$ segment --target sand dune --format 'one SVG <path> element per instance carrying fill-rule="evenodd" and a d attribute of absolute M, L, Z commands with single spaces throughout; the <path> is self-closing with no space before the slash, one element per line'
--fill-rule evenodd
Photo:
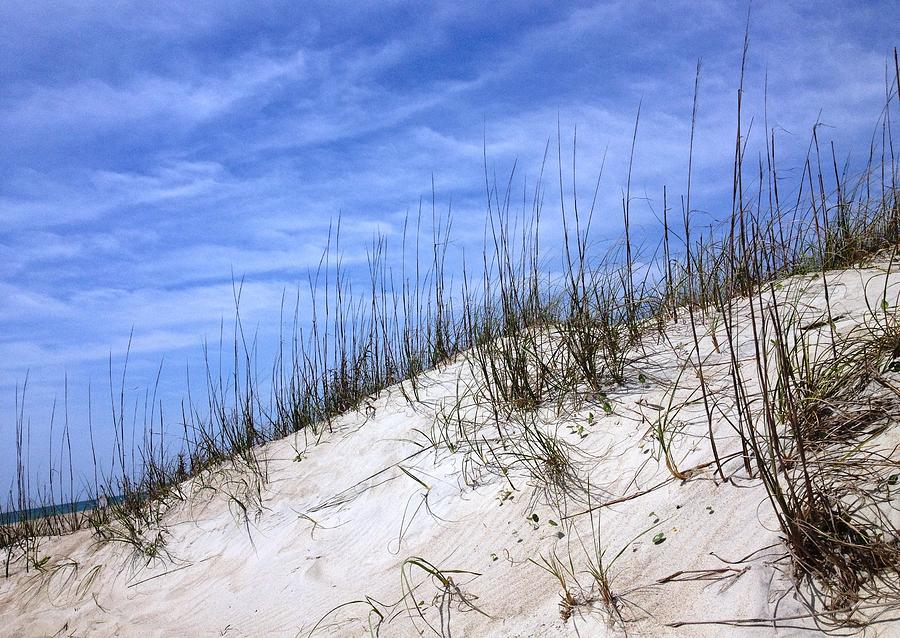
<path fill-rule="evenodd" d="M 759 481 L 743 471 L 740 441 L 726 419 L 733 410 L 728 393 L 728 357 L 722 348 L 722 324 L 712 313 L 703 320 L 700 349 L 719 414 L 713 425 L 728 482 L 720 481 L 712 465 L 696 370 L 686 364 L 694 347 L 686 321 L 668 324 L 662 336 L 647 336 L 633 354 L 626 385 L 610 390 L 608 407 L 594 402 L 540 410 L 533 421 L 562 440 L 578 481 L 553 483 L 514 456 L 514 445 L 493 450 L 506 475 L 473 458 L 472 449 L 429 443 L 449 421 L 441 415 L 479 409 L 460 389 L 472 375 L 464 356 L 420 378 L 420 401 L 410 403 L 398 386 L 373 399 L 363 410 L 337 418 L 319 443 L 300 433 L 264 446 L 257 453 L 268 480 L 260 484 L 239 468 L 186 482 L 162 519 L 163 552 L 151 559 L 123 543 L 99 543 L 89 529 L 43 541 L 40 552 L 48 558 L 38 572 L 15 566 L 12 578 L 0 580 L 0 632 L 4 635 L 90 636 L 358 636 L 371 632 L 384 636 L 574 636 L 637 635 L 708 636 L 755 631 L 767 635 L 798 635 L 815 626 L 798 597 L 774 512 Z M 877 266 L 827 274 L 834 325 L 843 333 L 864 322 L 885 288 L 885 269 Z M 824 309 L 822 276 L 790 278 L 776 287 L 814 326 Z M 650 428 L 663 412 L 681 423 L 669 449 L 687 480 L 677 480 L 667 468 Z M 587 568 L 598 544 L 605 553 L 617 612 L 603 604 Z M 747 300 L 733 303 L 741 328 L 739 355 L 750 376 L 755 354 Z M 681 624 L 796 617 L 750 631 L 726 624 Z M 890 427 L 865 445 L 890 451 L 899 439 Z M 539 565 L 560 561 L 571 598 L 565 603 L 561 583 Z M 900 622 L 867 627 L 864 635 L 900 635 Z M 900 276 L 891 272 L 887 286 L 892 304 L 900 290 Z"/>

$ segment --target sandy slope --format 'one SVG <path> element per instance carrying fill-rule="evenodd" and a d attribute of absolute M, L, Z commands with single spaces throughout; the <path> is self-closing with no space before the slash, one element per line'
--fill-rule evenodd
<path fill-rule="evenodd" d="M 380 636 L 436 635 L 424 621 L 452 636 L 491 636 L 726 635 L 737 632 L 785 635 L 807 634 L 805 620 L 752 630 L 718 625 L 666 626 L 674 622 L 780 617 L 804 613 L 793 592 L 776 523 L 763 489 L 742 470 L 740 458 L 725 464 L 734 480 L 722 484 L 707 466 L 685 482 L 675 481 L 658 458 L 648 431 L 693 345 L 687 323 L 682 321 L 667 328 L 667 340 L 648 339 L 631 372 L 631 385 L 611 391 L 612 415 L 593 405 L 563 416 L 545 415 L 547 425 L 582 451 L 577 464 L 603 502 L 647 490 L 646 494 L 599 510 L 600 538 L 610 557 L 624 550 L 611 569 L 626 625 L 610 624 L 584 570 L 593 541 L 588 515 L 562 519 L 585 509 L 577 497 L 553 502 L 525 471 L 513 471 L 509 478 L 484 472 L 468 486 L 462 476 L 472 476 L 464 454 L 424 447 L 421 432 L 432 432 L 438 407 L 454 395 L 457 380 L 469 374 L 463 361 L 456 362 L 423 378 L 422 402 L 411 406 L 396 388 L 375 400 L 365 411 L 343 416 L 316 446 L 298 434 L 260 449 L 268 475 L 260 508 L 246 519 L 224 492 L 242 493 L 236 476 L 219 491 L 199 489 L 196 481 L 184 486 L 186 497 L 165 514 L 168 558 L 147 564 L 122 543 L 95 544 L 89 530 L 46 541 L 41 552 L 50 557 L 43 573 L 20 571 L 0 582 L 0 634 L 7 636 L 306 636 L 320 620 L 315 636 L 366 636 L 371 607 L 360 602 L 329 612 L 345 602 L 372 600 L 385 617 Z M 683 470 L 710 461 L 705 418 L 694 372 L 687 369 L 673 403 L 688 402 L 676 417 L 686 424 L 674 450 Z M 858 323 L 866 313 L 865 294 L 877 305 L 884 279 L 877 267 L 830 274 L 832 309 L 842 329 Z M 582 587 L 574 590 L 579 603 L 567 621 L 560 617 L 560 584 L 533 562 L 554 554 L 567 563 L 570 556 Z M 710 318 L 701 347 L 712 383 L 723 388 L 716 407 L 727 415 L 727 358 L 708 336 L 722 325 Z M 442 602 L 439 582 L 405 560 L 417 556 L 444 570 L 464 570 L 472 574 L 451 574 L 455 586 L 485 613 L 468 609 L 458 594 Z M 813 321 L 824 307 L 821 278 L 807 277 L 784 282 L 780 295 L 800 295 Z M 714 423 L 722 456 L 734 456 L 740 443 L 723 417 Z M 900 635 L 900 624 L 885 623 L 866 629 L 866 635 Z M 752 365 L 753 346 L 745 329 L 740 354 Z M 405 571 L 416 589 L 403 601 Z M 900 278 L 891 274 L 891 301 L 895 301 Z M 569 431 L 581 425 L 587 437 Z M 665 542 L 651 541 L 661 531 Z"/>

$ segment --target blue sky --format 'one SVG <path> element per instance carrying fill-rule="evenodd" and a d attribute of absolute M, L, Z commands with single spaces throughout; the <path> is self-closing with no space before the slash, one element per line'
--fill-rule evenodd
<path fill-rule="evenodd" d="M 204 338 L 216 339 L 221 319 L 233 314 L 232 279 L 243 277 L 242 314 L 264 343 L 275 343 L 281 294 L 302 284 L 324 247 L 329 220 L 342 213 L 347 257 L 359 259 L 375 231 L 395 236 L 434 178 L 439 202 L 451 200 L 460 229 L 482 228 L 484 148 L 491 168 L 503 174 L 517 158 L 523 174 L 534 176 L 559 119 L 565 138 L 578 126 L 579 173 L 592 182 L 608 148 L 597 231 L 610 237 L 620 232 L 621 197 L 635 112 L 642 105 L 632 190 L 640 196 L 636 219 L 650 224 L 664 185 L 683 193 L 695 65 L 703 60 L 695 165 L 696 205 L 714 217 L 729 195 L 737 84 L 747 4 L 735 2 L 481 3 L 153 2 L 48 2 L 0 3 L 0 436 L 0 486 L 5 494 L 11 479 L 15 387 L 29 374 L 28 414 L 36 431 L 43 429 L 68 374 L 76 460 L 84 462 L 87 383 L 108 402 L 107 357 L 119 364 L 133 329 L 130 390 L 140 393 L 165 359 L 162 394 L 170 402 L 181 394 L 186 364 L 197 365 Z M 884 101 L 886 64 L 900 19 L 897 2 L 758 2 L 752 8 L 746 120 L 762 132 L 764 74 L 768 73 L 768 123 L 784 140 L 786 163 L 805 150 L 811 126 L 820 117 L 843 156 L 862 157 Z"/>

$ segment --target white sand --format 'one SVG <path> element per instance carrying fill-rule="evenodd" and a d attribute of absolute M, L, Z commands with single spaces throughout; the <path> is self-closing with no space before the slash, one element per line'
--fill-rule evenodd
<path fill-rule="evenodd" d="M 96 543 L 89 530 L 44 541 L 40 553 L 50 557 L 42 573 L 24 572 L 19 563 L 10 579 L 0 579 L 0 635 L 11 636 L 306 636 L 321 619 L 315 636 L 362 636 L 374 614 L 361 602 L 328 612 L 341 604 L 370 598 L 385 616 L 379 636 L 436 635 L 412 609 L 420 602 L 423 616 L 437 630 L 447 626 L 447 607 L 441 605 L 439 583 L 416 567 L 406 566 L 416 590 L 403 602 L 402 568 L 409 557 L 420 557 L 444 570 L 466 570 L 480 575 L 451 574 L 453 581 L 485 614 L 465 608 L 457 595 L 449 603 L 449 633 L 454 636 L 597 636 L 629 634 L 651 636 L 808 635 L 809 620 L 784 623 L 782 628 L 740 629 L 723 625 L 666 626 L 674 622 L 783 617 L 806 613 L 795 597 L 773 511 L 759 482 L 747 477 L 738 458 L 725 464 L 734 482 L 721 484 L 708 467 L 685 482 L 672 480 L 647 431 L 693 344 L 686 317 L 666 330 L 670 343 L 647 339 L 644 357 L 632 367 L 629 386 L 611 392 L 613 415 L 591 407 L 557 423 L 560 435 L 586 452 L 582 469 L 607 501 L 664 484 L 644 495 L 600 510 L 600 538 L 610 557 L 625 549 L 611 569 L 614 591 L 623 596 L 625 625 L 613 623 L 592 597 L 585 553 L 592 545 L 589 516 L 574 517 L 570 527 L 521 470 L 509 476 L 517 489 L 510 499 L 502 500 L 510 486 L 502 476 L 484 474 L 478 487 L 465 486 L 463 454 L 420 447 L 424 439 L 416 431 L 432 431 L 435 406 L 453 396 L 456 380 L 467 372 L 460 361 L 428 375 L 422 405 L 410 406 L 396 388 L 379 397 L 368 411 L 342 416 L 319 444 L 305 446 L 302 434 L 269 444 L 259 451 L 268 471 L 261 509 L 246 522 L 224 493 L 196 489 L 196 481 L 184 486 L 188 497 L 165 514 L 168 558 L 147 565 L 122 543 Z M 686 425 L 673 453 L 682 470 L 710 461 L 706 419 L 693 371 L 685 372 L 675 401 L 694 400 L 677 415 Z M 865 317 L 864 289 L 876 308 L 882 291 L 876 268 L 830 274 L 833 311 L 842 330 Z M 560 583 L 533 563 L 555 552 L 566 564 L 571 557 L 582 588 L 573 590 L 580 603 L 567 620 L 560 618 Z M 719 410 L 729 413 L 727 352 L 717 352 L 708 334 L 701 344 Z M 812 320 L 824 309 L 820 276 L 787 281 L 780 294 L 791 296 L 800 285 Z M 722 456 L 738 452 L 740 443 L 723 417 L 714 423 Z M 681 570 L 725 570 L 702 580 L 665 579 Z M 886 623 L 867 628 L 865 636 L 900 635 L 900 624 Z M 753 345 L 745 330 L 740 352 L 752 369 Z M 900 277 L 891 275 L 891 302 L 895 303 Z M 709 321 L 702 328 L 717 330 L 724 344 L 721 322 Z M 569 426 L 584 426 L 586 438 L 569 432 Z M 656 546 L 651 539 L 661 531 L 667 539 Z M 647 384 L 637 383 L 638 371 L 646 376 Z M 583 507 L 570 501 L 570 514 Z"/>

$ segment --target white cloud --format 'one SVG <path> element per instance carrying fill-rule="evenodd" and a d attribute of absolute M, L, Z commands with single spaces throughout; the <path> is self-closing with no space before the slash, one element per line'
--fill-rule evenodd
<path fill-rule="evenodd" d="M 269 57 L 258 54 L 251 54 L 229 62 L 218 74 L 183 78 L 149 75 L 137 76 L 119 84 L 96 78 L 88 78 L 61 86 L 36 85 L 0 102 L 0 131 L 13 140 L 63 135 L 91 135 L 134 125 L 141 122 L 166 129 L 176 126 L 189 126 L 198 124 L 223 114 L 244 100 L 252 98 L 283 82 L 301 80 L 306 67 L 307 53 L 301 50 L 287 56 Z"/>
<path fill-rule="evenodd" d="M 9 322 L 16 321 L 43 320 L 71 316 L 75 314 L 72 308 L 66 303 L 47 294 L 6 283 L 0 282 L 0 320 Z"/>

